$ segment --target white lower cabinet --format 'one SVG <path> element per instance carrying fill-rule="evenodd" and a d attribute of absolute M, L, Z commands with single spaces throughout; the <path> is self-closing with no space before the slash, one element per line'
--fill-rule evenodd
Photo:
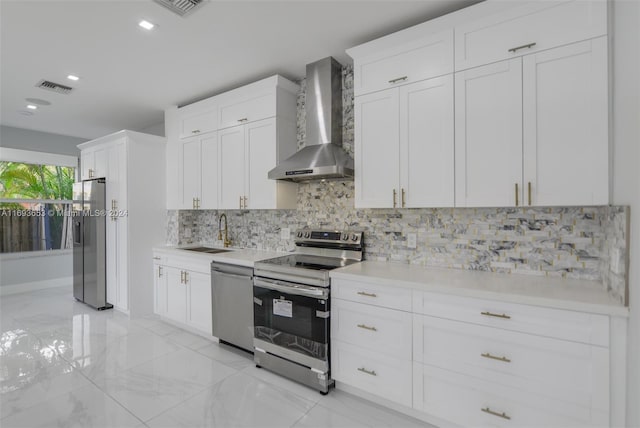
<path fill-rule="evenodd" d="M 414 290 L 373 281 L 332 278 L 331 373 L 338 383 L 386 400 L 390 406 L 400 404 L 411 414 L 432 422 L 438 420 L 466 426 L 604 427 L 610 425 L 610 402 L 612 395 L 611 356 L 610 317 L 605 315 Z"/>
<path fill-rule="evenodd" d="M 210 261 L 194 261 L 187 257 L 173 257 L 154 254 L 154 273 L 155 277 L 154 286 L 154 310 L 155 314 L 191 329 L 210 335 L 212 334 L 212 315 Z"/>

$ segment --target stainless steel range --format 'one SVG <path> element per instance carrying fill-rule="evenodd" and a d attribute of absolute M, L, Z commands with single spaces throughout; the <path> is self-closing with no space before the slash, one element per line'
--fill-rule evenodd
<path fill-rule="evenodd" d="M 296 253 L 289 255 L 257 262 L 254 268 L 254 360 L 257 366 L 273 371 L 314 388 L 326 395 L 333 382 L 330 376 L 329 346 L 330 340 L 330 283 L 329 272 L 334 269 L 362 261 L 363 232 L 343 231 L 300 230 L 296 234 Z"/>

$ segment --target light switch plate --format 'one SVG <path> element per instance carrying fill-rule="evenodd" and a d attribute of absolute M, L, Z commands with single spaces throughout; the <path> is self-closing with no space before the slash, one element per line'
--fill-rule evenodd
<path fill-rule="evenodd" d="M 417 248 L 417 234 L 415 233 L 408 233 L 407 236 L 407 247 L 410 248 L 414 249 Z"/>
<path fill-rule="evenodd" d="M 290 228 L 282 228 L 281 231 L 281 238 L 282 240 L 286 240 L 290 239 Z"/>

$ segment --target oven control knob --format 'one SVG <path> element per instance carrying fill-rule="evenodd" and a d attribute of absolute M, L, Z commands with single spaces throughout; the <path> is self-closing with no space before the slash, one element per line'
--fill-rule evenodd
<path fill-rule="evenodd" d="M 348 241 L 347 240 L 349 239 L 349 235 L 347 233 L 343 233 L 345 234 L 342 234 L 342 240 Z"/>
<path fill-rule="evenodd" d="M 358 241 L 358 235 L 354 234 L 351 237 L 352 241 Z"/>
<path fill-rule="evenodd" d="M 308 238 L 306 239 L 310 238 L 310 232 L 305 232 L 304 234 L 304 238 Z"/>
<path fill-rule="evenodd" d="M 300 238 L 302 237 L 303 233 L 299 231 L 298 233 L 297 231 L 297 237 Z"/>

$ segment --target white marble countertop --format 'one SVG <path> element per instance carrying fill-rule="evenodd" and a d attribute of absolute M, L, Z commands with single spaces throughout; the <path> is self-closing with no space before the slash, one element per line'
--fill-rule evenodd
<path fill-rule="evenodd" d="M 470 297 L 480 298 L 585 312 L 628 317 L 628 309 L 613 299 L 599 282 L 586 280 L 566 279 L 532 275 L 500 274 L 476 271 L 434 268 L 390 262 L 366 261 L 331 271 L 331 278 L 353 280 L 395 287 L 400 287 Z"/>
<path fill-rule="evenodd" d="M 223 248 L 208 244 L 189 244 L 180 246 L 164 246 L 154 247 L 152 251 L 157 252 L 190 257 L 196 260 L 204 260 L 209 262 L 213 261 L 238 265 L 248 267 L 253 267 L 255 262 L 271 258 L 280 257 L 289 253 L 251 249 L 233 248 L 235 247 Z M 188 248 L 198 247 L 203 246 L 228 250 L 229 252 L 213 254 L 186 250 Z"/>

